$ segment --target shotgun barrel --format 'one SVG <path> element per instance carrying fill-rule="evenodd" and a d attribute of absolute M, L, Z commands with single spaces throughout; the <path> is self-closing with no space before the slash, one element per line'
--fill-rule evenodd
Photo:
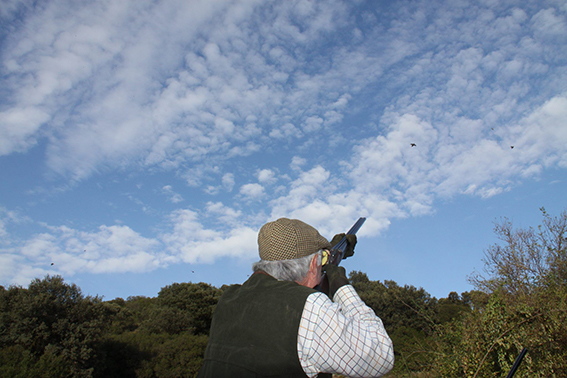
<path fill-rule="evenodd" d="M 512 367 L 506 378 L 512 378 L 522 361 L 522 360 L 527 352 L 527 348 L 523 348 L 519 355 L 516 359 L 513 366 Z"/>
<path fill-rule="evenodd" d="M 337 244 L 333 246 L 329 252 L 329 256 L 327 264 L 332 264 L 338 266 L 343 259 L 346 251 L 347 241 L 346 235 L 355 235 L 356 233 L 364 223 L 367 219 L 361 216 L 357 221 L 347 232 Z M 324 275 L 323 273 L 320 283 L 314 288 L 328 295 L 329 293 L 329 285 L 328 280 L 325 273 Z"/>
<path fill-rule="evenodd" d="M 330 258 L 329 263 L 335 265 L 339 265 L 342 260 L 344 259 L 344 255 L 346 250 L 347 242 L 346 236 L 344 236 L 330 251 Z M 345 235 L 352 235 L 354 236 L 367 219 L 361 216 L 354 225 L 349 229 Z"/>

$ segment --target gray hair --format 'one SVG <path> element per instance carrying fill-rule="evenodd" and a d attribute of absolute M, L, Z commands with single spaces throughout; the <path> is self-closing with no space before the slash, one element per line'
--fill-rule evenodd
<path fill-rule="evenodd" d="M 307 275 L 313 257 L 317 257 L 317 263 L 321 264 L 322 255 L 321 250 L 310 255 L 294 259 L 269 261 L 265 260 L 261 260 L 253 264 L 252 268 L 254 272 L 261 271 L 267 273 L 278 280 L 283 281 L 301 282 Z"/>

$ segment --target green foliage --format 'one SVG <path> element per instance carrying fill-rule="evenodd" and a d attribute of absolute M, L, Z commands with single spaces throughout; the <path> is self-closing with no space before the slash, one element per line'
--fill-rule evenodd
<path fill-rule="evenodd" d="M 431 333 L 435 315 L 436 300 L 429 295 L 423 288 L 417 289 L 412 285 L 399 286 L 396 282 L 387 280 L 383 282 L 377 281 L 370 281 L 364 273 L 354 271 L 349 274 L 349 280 L 358 293 L 362 300 L 380 316 L 386 329 L 392 331 L 400 327 L 407 327 L 415 329 L 425 334 Z"/>
<path fill-rule="evenodd" d="M 62 377 L 70 377 L 74 376 L 71 370 L 71 366 L 66 360 L 64 355 L 58 354 L 54 348 L 48 347 L 45 352 L 39 359 L 36 358 L 21 345 L 10 345 L 12 346 L 0 349 L 0 377 L 26 378 L 31 377 L 43 378 Z"/>
<path fill-rule="evenodd" d="M 36 279 L 31 282 L 28 288 L 12 287 L 0 293 L 0 348 L 4 356 L 7 350 L 11 350 L 29 374 L 36 376 L 35 370 L 44 371 L 51 376 L 91 377 L 97 362 L 96 346 L 100 340 L 108 318 L 112 315 L 112 310 L 103 305 L 98 297 L 84 297 L 77 286 L 66 284 L 61 276 L 48 276 L 42 280 Z M 11 374 L 6 372 L 6 376 L 18 376 Z"/>
<path fill-rule="evenodd" d="M 194 377 L 200 368 L 208 339 L 207 335 L 194 335 L 189 332 L 184 332 L 176 335 L 139 332 L 134 331 L 115 335 L 108 339 L 104 346 L 107 356 L 105 369 L 100 376 L 111 378 L 125 377 L 152 378 Z"/>
<path fill-rule="evenodd" d="M 108 378 L 121 377 L 194 377 L 200 367 L 208 339 L 207 335 L 214 308 L 221 294 L 220 290 L 203 283 L 173 284 L 162 289 L 158 298 L 132 297 L 103 302 L 97 297 L 84 297 L 76 284 L 66 284 L 61 276 L 47 277 L 43 280 L 35 279 L 28 288 L 14 287 L 0 289 L 0 377 L 103 377 Z"/>
<path fill-rule="evenodd" d="M 102 347 L 107 357 L 103 377 L 194 377 L 200 367 L 208 339 L 207 335 L 209 330 L 213 312 L 222 291 L 204 283 L 175 283 L 161 289 L 157 298 L 137 297 L 130 297 L 125 301 L 121 299 L 114 300 L 110 305 L 120 308 L 112 324 L 113 333 L 108 337 Z"/>
<path fill-rule="evenodd" d="M 466 313 L 471 311 L 471 306 L 472 300 L 468 292 L 462 293 L 462 297 L 455 292 L 450 292 L 447 298 L 442 298 L 438 300 L 437 307 L 436 323 L 440 324 L 444 324 L 462 317 Z"/>
<path fill-rule="evenodd" d="M 435 370 L 442 377 L 498 377 L 509 371 L 515 359 L 524 346 L 529 350 L 516 376 L 543 377 L 567 377 L 567 290 L 565 270 L 567 235 L 567 213 L 563 212 L 559 217 L 552 218 L 542 209 L 544 220 L 537 232 L 532 228 L 515 230 L 507 219 L 495 226 L 495 231 L 504 244 L 491 246 L 486 252 L 485 269 L 489 276 L 485 277 L 477 273 L 470 280 L 484 293 L 484 297 L 477 292 L 472 296 L 474 304 L 471 311 L 458 320 L 440 326 L 437 339 Z"/>
<path fill-rule="evenodd" d="M 429 359 L 428 352 L 430 348 L 429 344 L 437 316 L 437 301 L 433 298 L 422 288 L 418 289 L 410 285 L 400 286 L 393 281 L 370 281 L 365 273 L 354 271 L 349 274 L 349 280 L 355 288 L 362 300 L 380 316 L 389 335 L 393 342 L 396 361 L 393 373 L 396 377 L 404 372 L 411 372 L 420 371 L 429 366 Z"/>
<path fill-rule="evenodd" d="M 131 331 L 135 330 L 140 325 L 136 318 L 139 313 L 128 308 L 127 303 L 122 298 L 118 298 L 111 301 L 104 302 L 104 304 L 110 312 L 111 312 L 115 315 L 111 317 L 108 331 L 111 334 L 120 334 L 124 332 Z"/>
<path fill-rule="evenodd" d="M 193 328 L 195 334 L 208 334 L 215 306 L 220 298 L 222 291 L 208 284 L 202 283 L 195 284 L 191 283 L 175 283 L 162 288 L 158 295 L 159 305 L 164 318 L 175 324 L 170 324 L 169 329 L 164 329 L 165 332 L 172 333 L 177 333 L 187 328 Z"/>
<path fill-rule="evenodd" d="M 109 334 L 106 339 L 102 341 L 99 347 L 99 353 L 103 358 L 103 362 L 95 372 L 97 377 L 112 378 L 137 378 L 136 370 L 139 369 L 143 362 L 152 358 L 151 354 L 141 350 L 138 344 L 129 340 L 124 341 L 123 339 L 129 332 L 118 334 Z M 144 338 L 144 333 L 139 335 Z"/>
<path fill-rule="evenodd" d="M 121 324 L 126 329 L 130 328 L 130 330 L 137 329 L 138 327 L 142 327 L 146 324 L 152 322 L 158 306 L 158 302 L 156 298 L 150 298 L 143 296 L 129 296 L 124 304 L 124 318 Z"/>
<path fill-rule="evenodd" d="M 194 335 L 187 333 L 183 333 L 167 340 L 155 349 L 156 357 L 153 361 L 156 363 L 152 366 L 156 376 L 165 378 L 186 377 L 192 377 L 196 375 L 202 363 L 205 348 L 206 348 L 208 337 L 204 335 Z"/>

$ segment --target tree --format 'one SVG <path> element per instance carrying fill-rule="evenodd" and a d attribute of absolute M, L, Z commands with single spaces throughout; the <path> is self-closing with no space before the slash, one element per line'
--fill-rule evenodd
<path fill-rule="evenodd" d="M 485 276 L 477 272 L 469 279 L 478 289 L 489 293 L 501 289 L 514 298 L 527 296 L 545 287 L 564 287 L 567 283 L 567 212 L 565 211 L 558 217 L 551 217 L 542 207 L 543 224 L 538 227 L 537 231 L 531 227 L 527 229 L 514 229 L 511 221 L 506 218 L 495 224 L 494 230 L 497 236 L 505 245 L 494 244 L 485 251 Z"/>
<path fill-rule="evenodd" d="M 495 244 L 485 251 L 485 275 L 475 273 L 470 280 L 484 296 L 477 295 L 472 311 L 459 320 L 448 323 L 438 328 L 437 358 L 435 362 L 437 375 L 451 377 L 492 377 L 508 371 L 523 347 L 529 348 L 521 366 L 521 373 L 531 377 L 567 376 L 567 284 L 566 275 L 567 213 L 563 212 L 559 217 L 552 217 L 542 208 L 543 224 L 536 229 L 514 229 L 511 222 L 505 219 L 495 225 L 495 231 L 503 244 Z"/>
<path fill-rule="evenodd" d="M 125 301 L 119 298 L 105 303 L 118 309 L 111 325 L 112 334 L 108 335 L 100 349 L 105 356 L 105 364 L 100 376 L 111 377 L 163 378 L 170 377 L 194 377 L 200 368 L 208 339 L 207 335 L 209 330 L 213 311 L 222 291 L 204 283 L 174 283 L 161 289 L 157 298 L 138 297 L 130 297 Z"/>
<path fill-rule="evenodd" d="M 58 376 L 91 377 L 95 367 L 98 363 L 97 348 L 109 319 L 112 315 L 112 310 L 103 305 L 98 297 L 84 297 L 78 287 L 73 284 L 66 284 L 61 276 L 48 276 L 42 280 L 38 279 L 33 280 L 27 289 L 14 286 L 0 293 L 0 353 L 5 357 L 7 352 L 13 354 L 12 362 L 19 361 L 19 374 L 30 376 Z M 36 371 L 43 371 L 40 375 Z"/>
<path fill-rule="evenodd" d="M 470 306 L 460 295 L 455 292 L 450 292 L 447 298 L 442 298 L 438 300 L 437 306 L 436 323 L 443 324 L 453 320 L 461 317 L 466 312 L 470 311 Z M 465 298 L 467 293 L 463 293 Z"/>
<path fill-rule="evenodd" d="M 191 328 L 195 334 L 208 334 L 210 327 L 214 310 L 223 291 L 203 282 L 197 284 L 191 283 L 176 283 L 163 287 L 158 294 L 158 305 L 163 316 L 163 319 L 169 319 L 169 330 L 163 330 L 173 333 L 177 333 L 189 328 Z"/>
<path fill-rule="evenodd" d="M 354 271 L 349 274 L 349 280 L 356 290 L 363 301 L 382 319 L 384 326 L 393 342 L 396 361 L 392 374 L 400 374 L 404 372 L 419 371 L 429 364 L 426 353 L 429 349 L 429 338 L 432 334 L 436 316 L 436 300 L 422 288 L 418 289 L 410 285 L 399 286 L 396 282 L 387 280 L 383 282 L 369 280 L 366 274 L 358 271 Z"/>

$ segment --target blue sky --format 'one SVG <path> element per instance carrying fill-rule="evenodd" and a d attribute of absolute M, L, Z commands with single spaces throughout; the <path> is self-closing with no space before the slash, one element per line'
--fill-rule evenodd
<path fill-rule="evenodd" d="M 344 231 L 361 216 L 369 218 L 360 231 L 356 256 L 344 262 L 347 270 L 361 270 L 374 280 L 387 280 L 422 287 L 437 298 L 471 289 L 466 276 L 482 269 L 483 250 L 496 241 L 492 223 L 505 215 L 520 227 L 537 226 L 541 220 L 540 206 L 555 216 L 566 209 L 567 153 L 567 7 L 565 1 L 260 1 L 256 0 L 142 1 L 2 1 L 0 7 L 0 285 L 27 285 L 32 278 L 58 273 L 88 294 L 110 298 L 134 295 L 156 296 L 161 287 L 176 282 L 207 282 L 217 286 L 245 281 L 257 256 L 256 233 L 263 223 L 283 216 L 302 219 L 329 237 Z"/>

